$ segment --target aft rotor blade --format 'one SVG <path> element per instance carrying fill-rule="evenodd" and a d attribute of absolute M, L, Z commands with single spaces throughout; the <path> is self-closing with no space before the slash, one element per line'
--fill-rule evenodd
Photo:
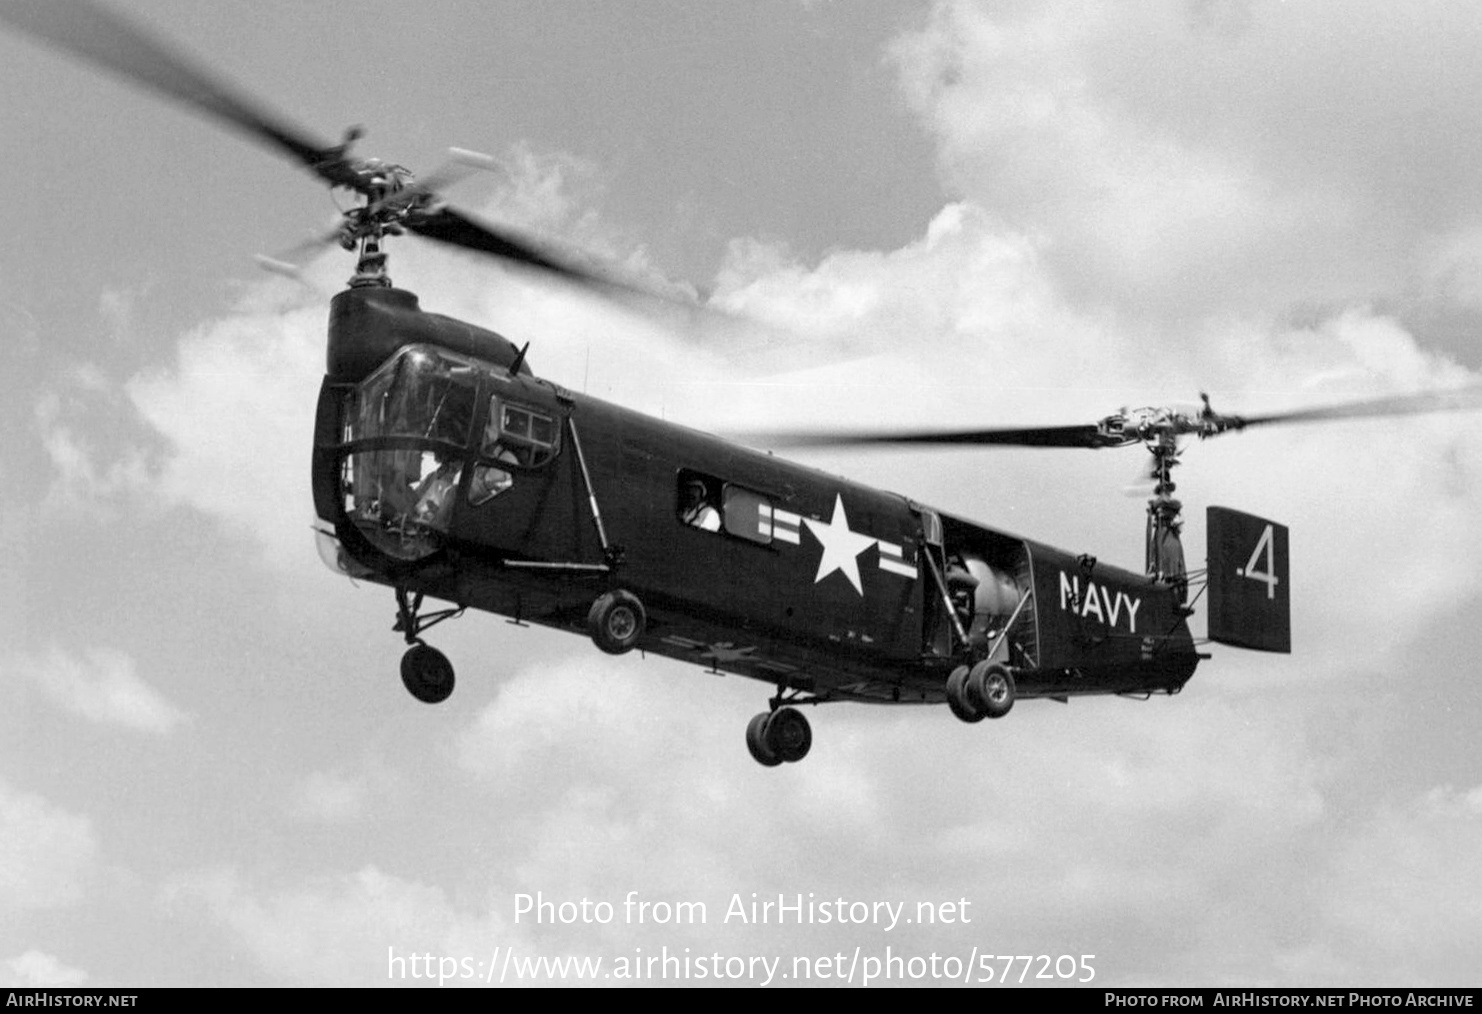
<path fill-rule="evenodd" d="M 1108 437 L 1097 425 L 1083 425 L 952 431 L 930 431 L 871 433 L 810 433 L 796 432 L 756 434 L 749 439 L 768 446 L 805 447 L 828 447 L 873 446 L 895 444 L 977 446 L 990 445 L 1036 447 L 1098 448 L 1116 445 L 1122 441 Z"/>
<path fill-rule="evenodd" d="M 210 73 L 121 16 L 89 0 L 0 0 L 0 21 L 231 124 L 275 146 L 333 184 L 355 186 L 358 180 L 341 158 L 342 149 L 321 142 L 264 110 Z"/>
<path fill-rule="evenodd" d="M 1439 412 L 1472 410 L 1482 408 L 1482 384 L 1448 390 L 1432 391 L 1254 416 L 1223 416 L 1218 418 L 1228 423 L 1225 431 L 1275 423 L 1293 423 L 1420 414 Z"/>

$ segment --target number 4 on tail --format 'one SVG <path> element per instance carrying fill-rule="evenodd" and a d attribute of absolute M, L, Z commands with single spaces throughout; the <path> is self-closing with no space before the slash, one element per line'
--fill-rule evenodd
<path fill-rule="evenodd" d="M 1237 568 L 1236 575 L 1267 584 L 1267 599 L 1274 599 L 1279 579 L 1276 573 L 1274 542 L 1274 524 L 1267 524 L 1248 560 L 1243 568 Z M 1264 565 L 1264 571 L 1257 568 Z"/>
<path fill-rule="evenodd" d="M 1226 508 L 1209 507 L 1207 511 L 1208 590 L 1209 600 L 1208 637 L 1217 642 L 1269 652 L 1290 652 L 1290 625 L 1288 528 L 1268 520 Z"/>

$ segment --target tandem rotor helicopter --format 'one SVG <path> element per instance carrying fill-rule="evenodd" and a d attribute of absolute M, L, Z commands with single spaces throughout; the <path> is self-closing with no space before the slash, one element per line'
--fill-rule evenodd
<path fill-rule="evenodd" d="M 335 571 L 393 589 L 403 682 L 416 699 L 437 704 L 453 692 L 454 668 L 424 637 L 430 628 L 471 608 L 589 636 L 604 653 L 642 651 L 761 681 L 776 691 L 745 731 L 748 749 L 766 767 L 801 760 L 811 749 L 812 729 L 798 706 L 842 701 L 945 705 L 964 723 L 1004 717 L 1019 699 L 1178 693 L 1205 658 L 1188 625 L 1198 599 L 1207 595 L 1207 640 L 1263 651 L 1290 652 L 1288 532 L 1281 524 L 1226 508 L 1208 507 L 1206 568 L 1186 567 L 1174 481 L 1182 438 L 1206 439 L 1254 426 L 1478 407 L 1482 387 L 1253 416 L 1165 408 L 1124 409 L 1085 425 L 944 432 L 788 435 L 775 443 L 993 445 L 1097 449 L 1143 445 L 1151 455 L 1144 568 L 1122 569 L 566 389 L 535 374 L 523 348 L 492 331 L 420 309 L 416 295 L 391 285 L 382 241 L 407 232 L 492 256 L 581 285 L 610 291 L 613 280 L 514 232 L 478 220 L 443 203 L 436 174 L 420 182 L 402 167 L 352 156 L 353 130 L 341 144 L 325 144 L 278 119 L 117 15 L 86 0 L 0 0 L 1 21 L 197 108 L 284 153 L 332 186 L 360 195 L 333 237 L 358 256 L 353 279 L 330 303 L 326 367 L 317 406 L 310 473 L 322 555 Z"/>

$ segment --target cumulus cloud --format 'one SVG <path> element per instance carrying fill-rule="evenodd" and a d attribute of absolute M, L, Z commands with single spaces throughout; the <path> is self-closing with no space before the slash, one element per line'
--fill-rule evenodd
<path fill-rule="evenodd" d="M 84 649 L 79 655 L 54 646 L 41 655 L 15 660 L 13 668 L 28 675 L 46 696 L 65 709 L 94 722 L 120 726 L 145 733 L 166 734 L 189 720 L 189 716 L 137 675 L 134 659 L 123 652 L 100 648 Z"/>
<path fill-rule="evenodd" d="M 18 913 L 70 904 L 79 899 L 95 864 L 97 847 L 91 821 L 87 817 L 69 813 L 37 794 L 20 791 L 0 782 L 0 899 L 9 911 Z"/>
<path fill-rule="evenodd" d="M 908 97 L 939 138 L 941 171 L 949 184 L 1016 226 L 1046 238 L 1048 259 L 1078 297 L 1177 324 L 1220 310 L 1266 313 L 1284 304 L 1372 298 L 1407 291 L 1423 279 L 1423 262 L 1476 226 L 1476 215 L 1455 212 L 1477 206 L 1478 112 L 1466 99 L 1481 81 L 1470 57 L 1482 34 L 1473 11 L 1438 2 L 1398 8 L 1379 2 L 1338 9 L 1308 4 L 1159 2 L 1130 9 L 1094 0 L 1064 4 L 988 5 L 964 1 L 939 5 L 929 27 L 900 40 L 894 53 Z"/>
<path fill-rule="evenodd" d="M 0 963 L 0 985 L 16 988 L 70 988 L 85 985 L 88 980 L 87 972 L 67 965 L 54 955 L 33 949 Z"/>
<path fill-rule="evenodd" d="M 321 877 L 311 883 L 282 888 L 262 888 L 232 870 L 190 874 L 171 879 L 162 890 L 162 902 L 171 912 L 186 913 L 203 909 L 233 940 L 245 946 L 272 980 L 282 984 L 326 986 L 428 985 L 428 963 L 395 965 L 393 957 L 417 955 L 488 955 L 488 941 L 497 939 L 502 920 L 497 914 L 467 915 L 457 910 L 440 888 L 398 877 L 368 865 L 353 873 Z M 401 979 L 393 974 L 399 966 L 407 971 Z"/>

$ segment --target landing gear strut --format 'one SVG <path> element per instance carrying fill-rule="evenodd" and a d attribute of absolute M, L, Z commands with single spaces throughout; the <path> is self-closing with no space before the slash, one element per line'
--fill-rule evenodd
<path fill-rule="evenodd" d="M 786 762 L 796 762 L 802 760 L 810 750 L 812 741 L 811 727 L 806 717 L 794 707 L 782 707 L 773 711 L 758 713 L 748 724 L 746 735 L 747 746 L 754 759 L 764 766 L 773 767 Z"/>
<path fill-rule="evenodd" d="M 441 703 L 451 695 L 455 681 L 453 666 L 444 654 L 423 642 L 420 636 L 420 632 L 443 620 L 461 615 L 464 608 L 448 608 L 423 616 L 420 611 L 424 596 L 420 593 L 409 595 L 407 588 L 399 587 L 395 591 L 398 609 L 394 630 L 403 633 L 406 643 L 410 646 L 401 659 L 401 677 L 408 691 L 418 700 L 430 704 Z"/>

